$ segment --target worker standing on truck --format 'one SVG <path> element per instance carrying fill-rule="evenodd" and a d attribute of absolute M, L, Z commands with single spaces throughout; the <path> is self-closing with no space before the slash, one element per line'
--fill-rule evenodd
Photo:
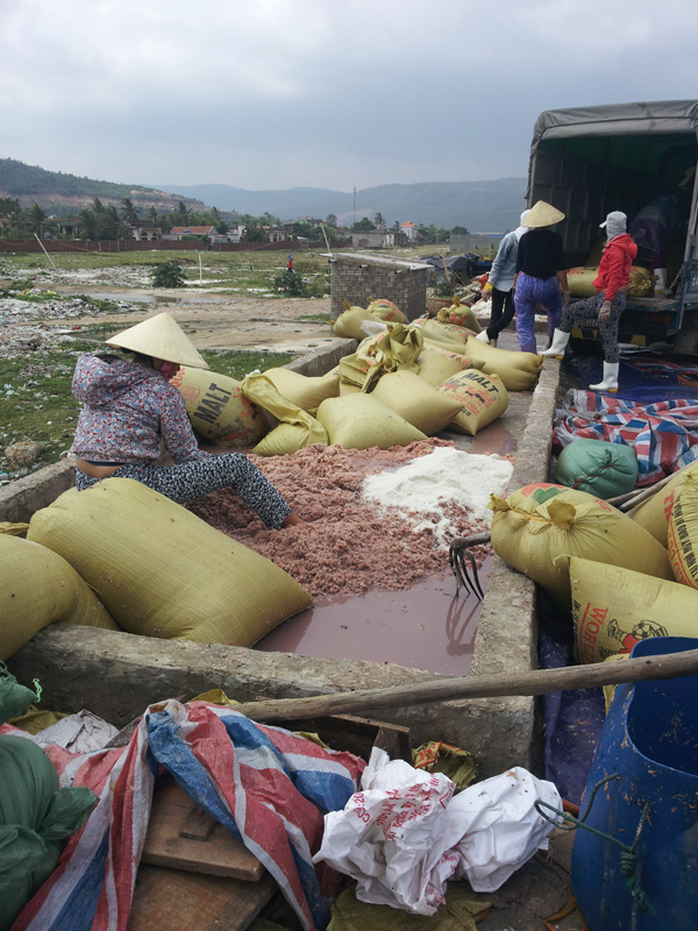
<path fill-rule="evenodd" d="M 535 320 L 536 306 L 540 304 L 548 315 L 548 336 L 551 341 L 555 329 L 560 323 L 563 307 L 570 300 L 564 257 L 562 237 L 548 227 L 563 221 L 566 215 L 541 199 L 536 203 L 522 220 L 522 225 L 529 229 L 519 241 L 514 288 L 514 298 L 516 314 L 516 328 L 521 350 L 525 352 L 537 353 L 535 333 Z"/>
<path fill-rule="evenodd" d="M 620 211 L 612 211 L 600 225 L 605 228 L 607 237 L 599 267 L 599 272 L 592 285 L 598 290 L 595 296 L 569 304 L 564 310 L 560 327 L 554 331 L 552 346 L 541 355 L 562 358 L 574 326 L 598 328 L 601 337 L 604 357 L 602 382 L 588 386 L 590 390 L 616 392 L 618 388 L 619 354 L 618 345 L 619 319 L 627 304 L 626 291 L 633 263 L 639 248 L 627 233 L 627 215 Z"/>
<path fill-rule="evenodd" d="M 104 351 L 79 356 L 73 380 L 73 395 L 83 404 L 71 452 L 76 455 L 76 485 L 79 492 L 109 477 L 129 478 L 146 485 L 180 504 L 184 504 L 210 492 L 228 487 L 257 513 L 268 528 L 277 529 L 301 522 L 282 496 L 257 468 L 244 455 L 236 453 L 211 454 L 200 449 L 186 411 L 184 397 L 169 382 L 181 364 L 199 368 L 209 367 L 173 318 L 163 312 L 109 338 Z M 174 465 L 158 465 L 162 443 L 174 461 Z"/>

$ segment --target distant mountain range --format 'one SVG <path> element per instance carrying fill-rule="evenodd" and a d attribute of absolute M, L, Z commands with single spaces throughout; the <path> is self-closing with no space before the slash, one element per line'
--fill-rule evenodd
<path fill-rule="evenodd" d="M 310 217 L 325 220 L 330 213 L 336 215 L 340 225 L 350 226 L 353 222 L 381 213 L 386 224 L 408 221 L 451 229 L 455 226 L 465 227 L 474 232 L 504 232 L 516 227 L 523 209 L 526 186 L 526 178 L 506 178 L 493 181 L 471 182 L 431 182 L 411 184 L 389 184 L 348 193 L 317 188 L 299 187 L 283 191 L 273 190 L 253 191 L 221 184 L 204 184 L 195 186 L 124 184 L 95 180 L 47 170 L 7 158 L 0 160 L 0 198 L 17 198 L 24 208 L 36 203 L 48 212 L 63 216 L 91 206 L 96 196 L 105 204 L 120 205 L 121 197 L 129 197 L 142 216 L 154 204 L 160 213 L 173 210 L 180 199 L 196 212 L 215 207 L 224 215 L 248 214 L 258 216 L 268 213 L 284 221 Z"/>
<path fill-rule="evenodd" d="M 526 178 L 506 178 L 494 181 L 472 182 L 433 182 L 410 184 L 393 184 L 359 190 L 355 194 L 317 188 L 300 187 L 282 191 L 251 191 L 226 185 L 209 184 L 190 186 L 157 185 L 160 190 L 200 200 L 221 210 L 259 216 L 266 212 L 285 220 L 307 217 L 324 219 L 330 214 L 336 215 L 340 224 L 348 226 L 364 217 L 372 218 L 379 211 L 387 224 L 409 220 L 419 224 L 451 228 L 459 225 L 478 232 L 502 232 L 518 227 L 520 213 L 525 207 Z"/>

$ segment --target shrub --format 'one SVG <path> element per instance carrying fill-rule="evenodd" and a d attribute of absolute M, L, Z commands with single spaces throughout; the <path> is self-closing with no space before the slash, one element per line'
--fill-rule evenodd
<path fill-rule="evenodd" d="M 151 272 L 151 277 L 154 288 L 180 288 L 185 287 L 186 281 L 182 267 L 175 260 L 171 260 L 166 262 L 158 264 Z"/>

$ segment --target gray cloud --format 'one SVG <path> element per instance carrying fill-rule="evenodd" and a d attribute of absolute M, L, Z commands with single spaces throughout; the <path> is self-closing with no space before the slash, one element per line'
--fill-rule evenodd
<path fill-rule="evenodd" d="M 0 123 L 3 127 L 1 155 L 53 170 L 120 182 L 178 184 L 222 183 L 254 190 L 310 186 L 347 190 L 389 183 L 488 179 L 525 175 L 532 126 L 541 110 L 601 103 L 695 97 L 698 89 L 694 42 L 698 29 L 698 6 L 679 0 L 666 0 L 659 11 L 651 0 L 535 0 L 526 4 L 511 0 L 486 5 L 469 0 L 345 0 L 341 5 L 319 0 L 204 0 L 196 5 L 182 0 L 60 0 L 0 0 L 3 28 L 0 37 Z"/>

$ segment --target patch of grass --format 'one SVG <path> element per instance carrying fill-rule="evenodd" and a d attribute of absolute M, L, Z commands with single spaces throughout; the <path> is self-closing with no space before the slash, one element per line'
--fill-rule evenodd
<path fill-rule="evenodd" d="M 284 366 L 293 360 L 294 355 L 283 353 L 212 353 L 203 351 L 201 354 L 210 367 L 211 371 L 242 381 L 246 375 L 258 370 L 263 372 L 270 369 Z"/>
<path fill-rule="evenodd" d="M 45 464 L 57 462 L 61 452 L 70 448 L 79 410 L 71 391 L 72 377 L 76 359 L 79 352 L 91 350 L 95 347 L 87 343 L 72 343 L 65 350 L 33 352 L 20 358 L 0 359 L 0 451 L 19 441 L 30 440 L 41 443 L 44 448 L 42 460 Z M 3 456 L 0 460 L 3 469 L 7 470 L 8 466 Z"/>
<path fill-rule="evenodd" d="M 320 313 L 318 314 L 309 314 L 297 316 L 294 320 L 298 322 L 325 322 L 330 323 L 332 319 L 330 313 Z"/>

